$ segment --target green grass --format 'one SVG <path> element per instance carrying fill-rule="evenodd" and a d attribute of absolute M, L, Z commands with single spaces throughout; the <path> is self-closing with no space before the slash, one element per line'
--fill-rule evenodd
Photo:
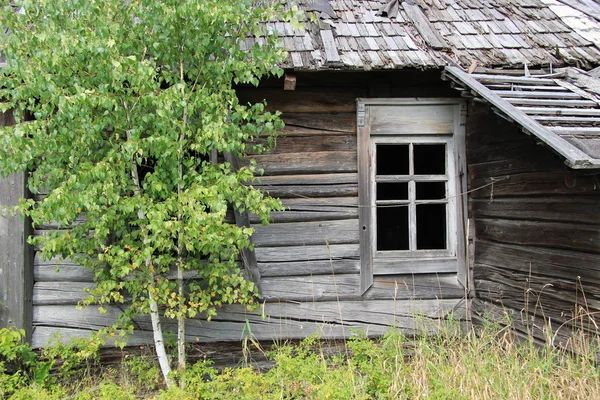
<path fill-rule="evenodd" d="M 594 362 L 599 350 L 590 344 L 597 343 L 596 337 L 588 341 L 587 354 L 573 355 L 554 348 L 535 346 L 532 341 L 516 339 L 508 328 L 493 326 L 465 332 L 458 323 L 448 322 L 438 335 L 408 339 L 400 333 L 392 331 L 377 341 L 370 340 L 358 334 L 346 343 L 346 349 L 338 355 L 326 356 L 321 342 L 313 336 L 296 345 L 280 345 L 269 354 L 276 364 L 268 372 L 258 372 L 250 368 L 235 368 L 218 371 L 207 362 L 199 362 L 189 367 L 185 375 L 186 387 L 167 390 L 161 386 L 160 373 L 151 357 L 132 356 L 117 369 L 105 369 L 97 374 L 87 374 L 85 380 L 73 381 L 71 374 L 63 381 L 59 375 L 45 385 L 23 384 L 13 391 L 11 399 L 108 399 L 113 400 L 143 398 L 168 399 L 414 399 L 600 399 L 600 369 Z M 0 385 L 10 385 L 6 371 Z"/>

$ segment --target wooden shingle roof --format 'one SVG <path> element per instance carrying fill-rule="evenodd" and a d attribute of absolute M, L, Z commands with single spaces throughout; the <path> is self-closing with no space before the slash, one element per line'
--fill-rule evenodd
<path fill-rule="evenodd" d="M 566 3 L 588 3 L 596 0 L 388 0 L 370 1 L 348 0 L 299 0 L 300 5 L 309 10 L 314 10 L 316 17 L 305 23 L 305 29 L 293 30 L 290 24 L 278 22 L 268 24 L 269 29 L 281 35 L 289 55 L 283 67 L 299 70 L 316 70 L 329 68 L 352 69 L 386 69 L 412 67 L 423 68 L 437 68 L 448 65 L 459 65 L 467 67 L 477 60 L 478 65 L 492 67 L 496 66 L 549 65 L 562 66 L 566 65 L 591 66 L 600 64 L 600 21 Z M 329 6 L 329 11 L 322 11 Z"/>
<path fill-rule="evenodd" d="M 575 68 L 566 68 L 554 74 L 521 76 L 509 75 L 501 70 L 470 74 L 459 68 L 450 66 L 445 68 L 444 77 L 452 81 L 455 87 L 467 95 L 477 97 L 489 103 L 497 114 L 520 125 L 524 132 L 533 135 L 564 158 L 567 165 L 576 169 L 600 169 L 600 80 Z"/>

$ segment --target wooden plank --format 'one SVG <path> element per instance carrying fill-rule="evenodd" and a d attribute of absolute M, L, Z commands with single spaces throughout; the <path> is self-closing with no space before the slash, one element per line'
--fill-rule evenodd
<path fill-rule="evenodd" d="M 338 197 L 340 198 L 296 198 L 284 199 L 282 200 L 284 205 L 291 210 L 324 211 L 333 211 L 351 209 L 358 209 L 358 198 Z"/>
<path fill-rule="evenodd" d="M 525 173 L 510 175 L 508 179 L 498 180 L 492 185 L 493 181 L 488 178 L 477 179 L 472 179 L 469 184 L 471 190 L 477 188 L 471 193 L 471 197 L 492 199 L 502 197 L 526 196 L 541 195 L 566 195 L 593 194 L 597 193 L 597 179 L 593 176 L 579 175 L 573 172 L 567 171 L 550 171 L 546 172 L 541 172 Z"/>
<path fill-rule="evenodd" d="M 457 273 L 458 260 L 454 257 L 452 258 L 434 258 L 430 259 L 422 258 L 398 260 L 399 259 L 392 259 L 378 258 L 374 271 L 374 275 L 407 274 L 417 274 L 440 273 Z"/>
<path fill-rule="evenodd" d="M 596 135 L 600 136 L 600 127 L 564 127 L 552 126 L 548 127 L 551 131 L 559 134 L 566 135 L 564 134 L 573 135 L 590 135 L 594 136 Z"/>
<path fill-rule="evenodd" d="M 345 210 L 327 211 L 323 212 L 302 210 L 300 211 L 293 211 L 289 210 L 282 212 L 272 212 L 270 216 L 270 223 L 277 223 L 302 222 L 333 220 L 352 219 L 358 219 L 358 209 L 347 209 Z M 250 215 L 250 222 L 254 224 L 258 224 L 262 222 L 256 215 Z"/>
<path fill-rule="evenodd" d="M 600 117 L 588 117 L 582 116 L 578 117 L 572 116 L 543 116 L 535 115 L 531 117 L 540 122 L 546 123 L 561 124 L 579 124 L 596 123 L 600 122 Z"/>
<path fill-rule="evenodd" d="M 358 220 L 355 219 L 351 220 L 343 220 L 288 223 L 272 224 L 267 226 L 257 225 L 253 225 L 255 231 L 252 236 L 254 243 L 258 246 L 283 246 L 332 244 L 345 244 L 358 243 Z"/>
<path fill-rule="evenodd" d="M 44 282 L 94 282 L 94 274 L 90 269 L 77 265 L 62 263 L 58 264 L 50 264 L 34 265 L 33 273 L 35 282 L 45 281 Z"/>
<path fill-rule="evenodd" d="M 255 185 L 255 187 L 263 190 L 273 197 L 286 198 L 315 198 L 319 197 L 323 198 L 340 197 L 356 197 L 358 194 L 358 184 L 342 184 L 334 185 L 330 184 L 331 185 L 279 185 L 275 186 L 259 185 Z"/>
<path fill-rule="evenodd" d="M 258 155 L 253 157 L 256 160 L 258 167 L 264 169 L 265 175 L 288 174 L 317 173 L 352 172 L 357 172 L 356 152 L 316 152 L 314 153 L 295 153 Z M 245 161 L 246 165 L 249 162 Z"/>
<path fill-rule="evenodd" d="M 555 278 L 568 278 L 575 279 L 579 277 L 584 285 L 594 285 L 600 288 L 600 255 L 596 254 L 552 248 L 547 248 L 499 243 L 478 238 L 475 248 L 475 261 L 480 264 L 499 267 L 511 271 L 517 271 L 522 273 Z"/>
<path fill-rule="evenodd" d="M 548 78 L 529 77 L 517 76 L 513 76 L 485 74 L 471 74 L 470 76 L 478 81 L 483 84 L 508 83 L 526 84 L 537 85 L 556 85 L 554 79 Z"/>
<path fill-rule="evenodd" d="M 256 285 L 258 293 L 261 294 L 262 290 L 260 272 L 257 266 L 257 260 L 254 251 L 250 248 L 245 248 L 241 249 L 240 254 L 244 268 L 246 278 L 252 281 Z M 234 212 L 235 222 L 237 226 L 249 228 L 250 224 L 249 218 L 247 212 L 241 212 L 234 207 Z M 227 151 L 224 156 L 226 162 L 230 163 L 235 170 L 238 170 L 240 166 L 240 160 Z M 253 243 L 255 239 L 251 237 L 249 242 Z"/>
<path fill-rule="evenodd" d="M 542 91 L 538 92 L 532 91 L 508 90 L 492 90 L 493 93 L 501 97 L 506 98 L 516 98 L 539 99 L 581 99 L 582 97 L 576 93 L 565 91 L 554 91 L 550 92 Z"/>
<path fill-rule="evenodd" d="M 598 197 L 586 196 L 573 197 L 569 196 L 546 196 L 542 197 L 506 198 L 499 198 L 492 201 L 484 199 L 471 199 L 472 212 L 475 217 L 494 218 L 499 218 L 515 220 L 569 222 L 600 225 L 600 202 Z"/>
<path fill-rule="evenodd" d="M 363 294 L 373 285 L 373 256 L 372 239 L 374 234 L 371 229 L 373 216 L 371 207 L 372 203 L 371 192 L 370 188 L 371 184 L 371 170 L 373 159 L 370 136 L 371 136 L 371 125 L 364 123 L 366 110 L 367 106 L 361 102 L 358 106 L 357 118 L 363 122 L 358 129 L 358 141 L 357 145 L 358 157 L 359 204 L 367 207 L 359 207 L 359 230 L 360 252 L 361 269 L 360 276 L 360 293 Z"/>
<path fill-rule="evenodd" d="M 337 47 L 331 30 L 320 29 L 319 31 L 322 41 L 323 46 L 325 53 L 326 62 L 340 62 L 340 57 L 337 51 Z"/>
<path fill-rule="evenodd" d="M 334 260 L 324 260 L 281 262 L 268 262 L 264 263 L 260 262 L 258 264 L 262 277 L 274 277 L 311 275 L 330 274 L 358 274 L 360 271 L 360 261 L 356 259 L 336 259 Z"/>
<path fill-rule="evenodd" d="M 520 125 L 527 131 L 532 133 L 549 146 L 561 155 L 566 158 L 569 165 L 573 168 L 591 168 L 596 166 L 595 162 L 586 154 L 571 144 L 556 136 L 557 135 L 538 123 L 526 114 L 520 111 L 510 103 L 511 99 L 502 99 L 476 80 L 480 78 L 483 80 L 486 76 L 479 76 L 467 75 L 458 68 L 454 67 L 446 67 L 446 71 L 448 71 L 455 76 Z M 522 102 L 556 102 L 556 100 L 542 100 L 514 99 L 521 104 L 528 104 Z M 584 100 L 565 100 L 562 102 L 581 102 Z M 554 84 L 554 80 L 548 79 L 548 81 Z M 506 79 L 518 79 L 510 77 Z M 597 165 L 600 166 L 600 160 Z"/>
<path fill-rule="evenodd" d="M 259 247 L 255 249 L 258 262 L 279 262 L 298 261 L 327 260 L 350 259 L 359 259 L 359 253 L 360 249 L 358 244 L 347 244 L 345 245 L 331 245 L 299 246 L 277 247 Z"/>
<path fill-rule="evenodd" d="M 369 122 L 372 135 L 426 134 L 452 134 L 454 131 L 454 125 L 455 105 L 414 105 L 405 105 L 369 106 Z"/>
<path fill-rule="evenodd" d="M 355 113 L 309 113 L 287 112 L 282 114 L 282 118 L 286 125 L 283 133 L 288 137 L 306 135 L 312 136 L 317 135 L 327 135 L 343 133 L 356 134 L 356 128 Z"/>
<path fill-rule="evenodd" d="M 0 327 L 8 327 L 13 326 L 25 330 L 27 338 L 31 338 L 32 326 L 32 319 L 33 251 L 32 247 L 26 242 L 31 233 L 30 221 L 19 216 L 0 215 L 0 264 Z M 28 192 L 26 184 L 26 174 L 21 172 L 13 174 L 5 178 L 0 176 L 0 209 L 17 205 L 20 199 L 27 196 Z M 13 123 L 11 115 L 0 113 L 2 125 Z"/>
<path fill-rule="evenodd" d="M 266 88 L 258 89 L 238 88 L 237 93 L 241 104 L 263 102 L 266 98 L 268 111 L 280 111 L 286 113 L 350 113 L 355 111 L 355 98 L 366 95 L 366 89 L 354 87 L 343 87 L 331 88 L 313 87 L 309 88 L 297 86 L 295 91 L 284 91 L 283 88 L 278 89 Z"/>
<path fill-rule="evenodd" d="M 75 305 L 83 299 L 88 296 L 84 289 L 94 287 L 93 283 L 83 282 L 36 282 L 33 287 L 33 306 L 44 305 L 62 305 L 66 304 Z"/>
<path fill-rule="evenodd" d="M 193 342 L 239 341 L 245 326 L 250 325 L 252 336 L 258 340 L 299 339 L 316 333 L 323 339 L 343 339 L 352 336 L 351 330 L 356 329 L 362 330 L 370 336 L 381 336 L 393 325 L 407 335 L 414 335 L 418 333 L 435 333 L 440 327 L 440 321 L 452 314 L 454 318 L 461 320 L 466 318 L 465 304 L 462 299 L 434 299 L 430 300 L 407 300 L 339 301 L 288 303 L 267 303 L 256 312 L 250 312 L 240 306 L 224 306 L 210 322 L 197 318 L 186 321 L 186 341 Z M 101 315 L 95 307 L 87 307 L 77 311 L 71 306 L 38 306 L 34 313 L 35 329 L 32 342 L 33 347 L 44 347 L 50 337 L 59 330 L 69 337 L 89 335 L 93 331 L 114 322 L 120 311 L 113 306 L 106 306 L 107 313 Z M 137 330 L 129 344 L 152 344 L 150 319 L 146 316 L 136 319 Z M 174 330 L 175 320 L 163 320 L 163 326 L 168 330 Z"/>
<path fill-rule="evenodd" d="M 419 5 L 413 0 L 411 0 L 402 2 L 402 5 L 408 17 L 414 24 L 414 26 L 430 47 L 436 50 L 448 49 L 449 45 L 440 34 L 436 28 L 432 26 L 429 20 L 425 15 Z"/>
<path fill-rule="evenodd" d="M 541 106 L 564 107 L 587 107 L 596 106 L 595 102 L 588 100 L 570 100 L 540 99 L 518 98 L 511 98 L 505 97 L 504 100 L 514 105 L 514 104 L 532 106 Z"/>
<path fill-rule="evenodd" d="M 579 108 L 568 108 L 546 107 L 516 107 L 520 110 L 528 114 L 533 115 L 552 115 L 559 116 L 563 115 L 582 116 L 600 116 L 600 109 L 594 108 L 589 108 L 585 109 Z"/>
<path fill-rule="evenodd" d="M 338 173 L 334 174 L 316 174 L 294 175 L 268 176 L 257 177 L 256 181 L 254 183 L 255 186 L 260 185 L 315 185 L 332 184 L 357 183 L 358 177 L 358 173 Z"/>
<path fill-rule="evenodd" d="M 595 253 L 600 253 L 600 231 L 597 227 L 581 224 L 550 222 L 518 221 L 495 219 L 484 219 L 478 218 L 475 222 L 476 231 L 479 238 L 503 243 L 514 244 L 583 251 Z"/>
<path fill-rule="evenodd" d="M 305 131 L 302 136 L 298 135 L 282 136 L 276 139 L 276 148 L 269 154 L 275 154 L 301 152 L 343 151 L 356 151 L 356 135 L 336 132 L 322 131 Z M 259 143 L 266 144 L 267 139 L 259 139 L 254 142 Z M 282 132 L 285 135 L 286 131 Z"/>
<path fill-rule="evenodd" d="M 394 275 L 382 277 L 375 277 L 373 285 L 361 296 L 359 289 L 360 274 L 345 274 L 337 275 L 332 273 L 324 275 L 272 277 L 262 279 L 265 290 L 264 297 L 267 302 L 278 301 L 323 302 L 321 301 L 370 300 L 442 299 L 460 298 L 465 295 L 464 288 L 459 283 L 454 273 L 449 276 L 439 275 Z"/>

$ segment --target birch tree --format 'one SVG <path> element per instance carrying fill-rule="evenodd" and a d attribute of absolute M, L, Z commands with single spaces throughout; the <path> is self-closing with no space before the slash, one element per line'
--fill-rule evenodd
<path fill-rule="evenodd" d="M 285 55 L 275 38 L 263 32 L 261 22 L 290 15 L 273 3 L 253 4 L 252 0 L 73 0 L 57 1 L 35 0 L 4 3 L 0 24 L 4 34 L 0 39 L 0 50 L 6 58 L 6 65 L 0 72 L 0 110 L 13 112 L 19 124 L 0 130 L 0 171 L 4 175 L 17 171 L 27 171 L 30 193 L 48 192 L 44 200 L 22 199 L 17 211 L 31 218 L 35 226 L 55 222 L 63 228 L 49 235 L 32 239 L 46 258 L 61 256 L 93 270 L 96 284 L 86 302 L 102 305 L 115 302 L 127 305 L 116 326 L 105 332 L 118 338 L 131 332 L 133 317 L 150 313 L 157 354 L 166 383 L 172 384 L 160 316 L 178 320 L 178 368 L 185 366 L 185 319 L 200 316 L 210 319 L 221 305 L 236 303 L 252 306 L 256 301 L 256 286 L 245 278 L 238 264 L 240 250 L 250 245 L 251 229 L 226 222 L 227 207 L 257 214 L 265 224 L 271 211 L 281 209 L 280 202 L 243 183 L 250 182 L 256 171 L 252 165 L 235 170 L 226 162 L 215 162 L 211 155 L 229 153 L 236 156 L 268 150 L 270 140 L 253 141 L 260 136 L 270 136 L 283 126 L 277 113 L 265 112 L 265 104 L 239 104 L 234 84 L 257 84 L 262 77 L 282 74 L 277 65 Z M 197 279 L 184 286 L 184 274 L 194 273 Z M 246 39 L 261 37 L 253 44 Z"/>

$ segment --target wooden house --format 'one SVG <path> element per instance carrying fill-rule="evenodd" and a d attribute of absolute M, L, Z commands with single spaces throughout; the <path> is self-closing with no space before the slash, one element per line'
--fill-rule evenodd
<path fill-rule="evenodd" d="M 238 307 L 224 307 L 212 321 L 193 320 L 186 324 L 190 341 L 239 341 L 246 325 L 259 340 L 300 338 L 316 333 L 325 338 L 347 338 L 354 327 L 379 336 L 393 325 L 408 334 L 435 330 L 444 318 L 471 319 L 512 317 L 517 331 L 559 341 L 568 340 L 575 316 L 584 319 L 600 310 L 600 82 L 598 70 L 584 73 L 600 64 L 600 26 L 597 2 L 573 0 L 432 0 L 380 1 L 335 0 L 310 2 L 304 6 L 316 15 L 316 22 L 307 22 L 306 30 L 296 30 L 284 22 L 270 23 L 268 27 L 279 34 L 289 52 L 285 79 L 264 81 L 258 88 L 240 87 L 237 92 L 244 102 L 266 99 L 271 109 L 282 111 L 286 127 L 274 153 L 253 156 L 265 173 L 255 184 L 282 200 L 288 210 L 273 215 L 273 223 L 264 227 L 251 217 L 237 216 L 237 223 L 253 225 L 255 250 L 244 255 L 244 264 L 261 287 L 263 305 L 257 314 Z M 59 330 L 63 337 L 81 336 L 111 323 L 120 311 L 116 306 L 103 315 L 92 307 L 77 311 L 74 306 L 93 283 L 91 273 L 65 260 L 42 261 L 22 243 L 30 228 L 7 218 L 1 221 L 2 325 L 16 323 L 30 328 L 32 345 L 40 348 Z M 22 177 L 0 181 L 2 205 L 25 193 Z M 130 344 L 147 343 L 151 338 L 149 320 L 141 319 Z"/>

